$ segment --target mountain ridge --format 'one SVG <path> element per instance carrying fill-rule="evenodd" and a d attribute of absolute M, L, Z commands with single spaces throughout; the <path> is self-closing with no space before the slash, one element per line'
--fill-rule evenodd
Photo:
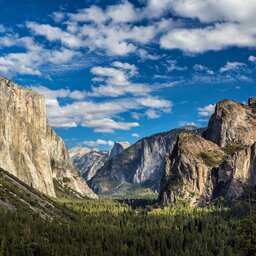
<path fill-rule="evenodd" d="M 176 129 L 166 132 L 158 133 L 141 139 L 120 153 L 112 159 L 106 162 L 104 165 L 89 182 L 90 187 L 97 193 L 102 194 L 110 194 L 114 192 L 114 189 L 122 184 L 129 184 L 135 187 L 141 186 L 145 188 L 149 188 L 153 191 L 158 190 L 162 173 L 161 172 L 161 166 L 163 163 L 163 159 L 166 153 L 171 151 L 174 143 L 178 135 L 181 131 L 189 132 L 197 132 L 201 133 L 204 129 L 197 129 L 195 128 L 191 131 L 191 129 L 184 129 Z"/>

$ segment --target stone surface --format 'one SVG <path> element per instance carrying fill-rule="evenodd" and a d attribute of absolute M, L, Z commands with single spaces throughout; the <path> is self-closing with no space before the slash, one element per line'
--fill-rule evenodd
<path fill-rule="evenodd" d="M 112 148 L 109 153 L 108 160 L 110 160 L 117 155 L 130 146 L 131 145 L 127 142 L 115 142 L 113 147 Z"/>
<path fill-rule="evenodd" d="M 252 145 L 256 140 L 256 114 L 253 107 L 252 107 L 229 100 L 223 100 L 216 105 L 216 109 L 209 122 L 208 128 L 205 133 L 204 137 L 223 147 L 227 146 L 229 144 L 234 143 L 238 143 L 248 145 Z"/>
<path fill-rule="evenodd" d="M 0 98 L 1 102 L 0 111 L 0 167 L 9 172 L 27 184 L 52 197 L 56 197 L 53 181 L 53 177 L 60 179 L 67 175 L 71 180 L 69 186 L 83 195 L 95 196 L 93 192 L 88 188 L 87 184 L 78 177 L 71 163 L 64 143 L 47 124 L 46 119 L 45 99 L 42 95 L 26 88 L 20 86 L 3 77 L 0 77 Z"/>
<path fill-rule="evenodd" d="M 97 198 L 94 192 L 90 189 L 85 181 L 82 177 L 78 175 L 77 171 L 73 165 L 69 155 L 68 151 L 64 142 L 55 132 L 50 126 L 47 126 L 47 134 L 48 144 L 47 142 L 49 153 L 52 172 L 52 177 L 57 180 L 64 186 L 66 186 L 77 192 L 81 195 L 85 197 L 93 198 Z"/>
<path fill-rule="evenodd" d="M 37 93 L 13 83 L 5 78 L 0 78 L 0 102 L 1 100 L 0 112 L 0 167 L 10 172 L 21 180 L 42 192 L 51 196 L 55 196 L 55 194 L 52 177 L 52 172 L 49 159 L 49 154 L 47 144 L 47 128 L 45 102 L 43 95 Z"/>
<path fill-rule="evenodd" d="M 163 172 L 162 166 L 164 162 L 165 155 L 172 151 L 174 142 L 175 142 L 179 133 L 188 131 L 185 129 L 176 129 L 168 132 L 156 134 L 142 139 L 129 147 L 105 163 L 103 167 L 97 171 L 96 175 L 90 180 L 89 185 L 96 193 L 103 194 L 110 194 L 114 193 L 115 189 L 120 187 L 123 184 L 128 184 L 135 188 L 139 186 L 153 190 L 159 190 L 160 182 Z M 202 130 L 194 129 L 194 132 L 202 133 Z M 191 130 L 190 126 L 189 130 Z"/>
<path fill-rule="evenodd" d="M 249 98 L 248 101 L 248 106 L 252 107 L 256 107 L 256 98 Z"/>
<path fill-rule="evenodd" d="M 187 200 L 190 204 L 202 206 L 221 196 L 229 200 L 234 200 L 244 195 L 249 186 L 256 186 L 256 116 L 254 112 L 253 106 L 249 106 L 228 100 L 223 100 L 216 105 L 216 109 L 210 120 L 208 128 L 203 134 L 203 137 L 192 134 L 180 135 L 177 141 L 174 149 L 171 155 L 166 158 L 159 196 L 159 202 L 163 205 L 167 205 Z"/>
<path fill-rule="evenodd" d="M 188 133 L 186 134 L 180 134 L 178 138 L 174 149 L 171 155 L 166 158 L 163 177 L 161 181 L 161 189 L 159 195 L 160 204 L 167 205 L 183 201 L 187 201 L 194 205 L 198 205 L 203 206 L 212 199 L 212 193 L 213 195 L 215 170 L 219 163 L 223 162 L 225 154 L 223 150 L 217 145 L 205 139 L 198 135 Z M 217 162 L 210 165 L 206 163 L 201 153 L 206 153 L 210 155 L 213 155 Z"/>
<path fill-rule="evenodd" d="M 256 142 L 251 146 L 249 146 L 242 150 L 237 151 L 234 155 L 225 160 L 223 164 L 219 167 L 218 172 L 218 182 L 214 192 L 214 197 L 223 196 L 229 200 L 236 199 L 242 196 L 245 191 L 244 190 L 248 185 L 252 186 L 256 186 Z"/>

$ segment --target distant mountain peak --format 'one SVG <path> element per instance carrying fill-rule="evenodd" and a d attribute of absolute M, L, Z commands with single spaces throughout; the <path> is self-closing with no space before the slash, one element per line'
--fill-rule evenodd
<path fill-rule="evenodd" d="M 113 147 L 112 148 L 109 152 L 109 159 L 111 159 L 115 156 L 120 153 L 124 150 L 130 146 L 131 145 L 127 142 L 115 142 Z"/>
<path fill-rule="evenodd" d="M 185 130 L 189 131 L 193 131 L 197 129 L 198 128 L 194 125 L 186 125 L 182 128 Z"/>
<path fill-rule="evenodd" d="M 92 152 L 102 152 L 99 149 L 95 148 L 91 148 L 83 146 L 77 146 L 75 147 L 74 147 L 70 149 L 69 150 L 69 154 L 71 158 L 76 155 L 83 156 L 85 154 Z"/>
<path fill-rule="evenodd" d="M 127 142 L 115 142 L 112 148 L 107 152 L 108 151 L 103 151 L 96 148 L 91 148 L 79 146 L 72 148 L 69 150 L 69 154 L 73 163 L 78 171 L 84 178 L 87 181 L 91 180 L 97 172 L 104 164 L 107 161 L 111 159 L 115 156 L 120 153 L 125 149 L 131 145 Z"/>
<path fill-rule="evenodd" d="M 176 140 L 179 133 L 184 132 L 202 133 L 203 129 L 197 129 L 194 131 L 190 131 L 180 128 L 181 129 L 176 129 L 166 132 L 156 134 L 143 138 L 127 148 L 120 153 L 113 157 L 103 165 L 103 167 L 98 170 L 94 177 L 90 180 L 89 184 L 96 193 L 103 194 L 113 194 L 116 188 L 121 188 L 123 184 L 129 185 L 132 189 L 136 189 L 139 187 L 143 187 L 148 188 L 153 191 L 159 189 L 160 181 L 162 173 L 162 169 L 161 167 L 164 161 L 165 155 L 172 151 L 174 143 Z M 117 143 L 115 147 L 119 147 Z"/>

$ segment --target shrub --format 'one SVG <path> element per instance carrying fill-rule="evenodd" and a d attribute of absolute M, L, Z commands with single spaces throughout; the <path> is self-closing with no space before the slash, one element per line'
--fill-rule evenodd
<path fill-rule="evenodd" d="M 224 159 L 225 161 L 225 157 L 224 153 L 223 153 L 219 151 L 209 151 L 207 152 L 202 152 L 201 151 L 200 156 L 206 165 L 210 167 L 214 167 L 218 166 L 223 163 Z"/>
<path fill-rule="evenodd" d="M 230 144 L 225 147 L 224 150 L 227 155 L 230 156 L 234 155 L 235 153 L 241 150 L 247 149 L 246 148 L 247 146 L 246 145 L 235 143 L 237 144 Z"/>
<path fill-rule="evenodd" d="M 72 181 L 67 177 L 63 177 L 63 181 L 64 183 L 68 183 Z"/>

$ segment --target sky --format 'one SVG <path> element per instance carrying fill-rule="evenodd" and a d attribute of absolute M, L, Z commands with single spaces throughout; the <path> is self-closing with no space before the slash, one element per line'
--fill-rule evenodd
<path fill-rule="evenodd" d="M 48 122 L 65 141 L 69 148 L 79 145 L 94 147 L 106 150 L 113 146 L 114 141 L 126 141 L 131 144 L 144 137 L 187 125 L 194 125 L 198 127 L 205 127 L 218 101 L 226 98 L 246 103 L 248 97 L 256 96 L 255 80 L 256 56 L 256 1 L 248 0 L 127 0 L 120 1 L 80 0 L 22 0 L 0 0 L 1 9 L 0 24 L 0 76 L 4 76 L 22 85 L 44 94 L 46 98 L 47 118 Z"/>

